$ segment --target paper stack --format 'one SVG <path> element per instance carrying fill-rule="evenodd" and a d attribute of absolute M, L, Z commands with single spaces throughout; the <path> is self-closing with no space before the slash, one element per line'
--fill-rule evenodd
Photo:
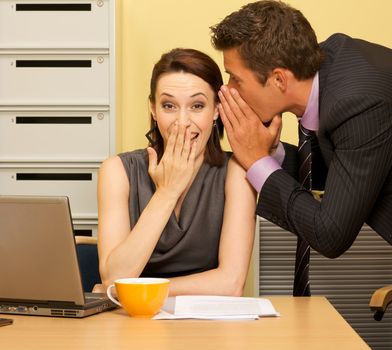
<path fill-rule="evenodd" d="M 249 319 L 253 320 L 262 317 L 279 316 L 279 314 L 269 300 L 264 298 L 233 297 L 217 296 L 178 296 L 168 298 L 160 313 L 156 315 L 153 319 L 157 320 L 172 319 Z"/>

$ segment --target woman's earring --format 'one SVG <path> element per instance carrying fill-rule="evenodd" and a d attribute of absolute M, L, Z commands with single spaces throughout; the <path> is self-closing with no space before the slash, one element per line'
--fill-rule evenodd
<path fill-rule="evenodd" d="M 219 131 L 218 126 L 216 120 L 214 120 L 213 123 L 213 139 L 214 143 L 217 142 L 219 143 Z"/>
<path fill-rule="evenodd" d="M 157 123 L 158 122 L 154 121 L 154 125 L 145 135 L 149 142 L 151 146 L 155 146 L 157 143 L 158 142 L 151 137 L 156 133 L 157 127 Z"/>

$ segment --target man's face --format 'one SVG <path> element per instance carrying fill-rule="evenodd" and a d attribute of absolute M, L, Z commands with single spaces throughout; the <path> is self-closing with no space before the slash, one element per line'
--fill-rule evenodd
<path fill-rule="evenodd" d="M 263 85 L 262 85 L 253 71 L 246 67 L 236 48 L 223 51 L 225 69 L 229 76 L 228 87 L 236 89 L 245 101 L 254 111 L 258 116 L 262 122 L 266 123 L 270 122 L 275 115 L 281 113 L 281 97 L 278 89 L 275 84 L 272 83 L 272 77 L 269 77 L 264 87 Z"/>

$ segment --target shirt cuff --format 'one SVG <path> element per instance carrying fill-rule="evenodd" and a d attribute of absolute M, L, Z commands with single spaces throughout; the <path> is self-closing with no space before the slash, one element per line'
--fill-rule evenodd
<path fill-rule="evenodd" d="M 253 164 L 248 170 L 246 176 L 248 180 L 258 193 L 260 192 L 265 182 L 271 174 L 277 170 L 281 169 L 281 166 L 275 158 L 271 156 L 267 156 L 260 159 Z"/>
<path fill-rule="evenodd" d="M 280 141 L 275 152 L 272 156 L 279 164 L 281 166 L 283 163 L 285 156 L 285 150 L 283 145 Z"/>

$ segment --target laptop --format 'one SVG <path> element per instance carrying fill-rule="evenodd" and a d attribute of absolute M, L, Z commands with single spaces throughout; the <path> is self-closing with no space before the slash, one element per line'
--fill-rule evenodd
<path fill-rule="evenodd" d="M 105 294 L 95 293 L 84 293 L 78 262 L 68 197 L 60 196 L 0 196 L 0 313 L 30 315 L 69 317 L 85 317 L 116 307 Z"/>

